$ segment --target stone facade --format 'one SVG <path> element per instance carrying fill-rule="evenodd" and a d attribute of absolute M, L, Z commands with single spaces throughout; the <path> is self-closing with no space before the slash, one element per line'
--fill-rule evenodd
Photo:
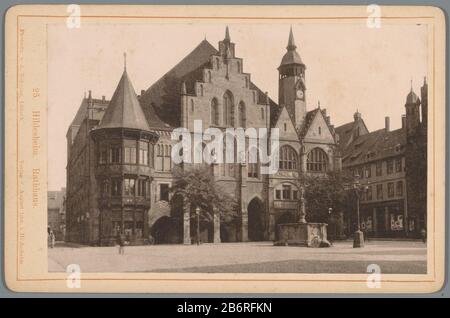
<path fill-rule="evenodd" d="M 361 228 L 370 236 L 383 237 L 416 236 L 420 235 L 420 230 L 426 226 L 426 147 L 427 87 L 426 81 L 421 89 L 422 97 L 422 103 L 412 89 L 407 97 L 405 106 L 406 114 L 402 116 L 402 128 L 391 131 L 389 117 L 385 117 L 385 128 L 370 132 L 368 131 L 358 110 L 354 116 L 354 121 L 336 128 L 339 138 L 339 145 L 343 158 L 343 168 L 360 177 L 360 182 L 368 186 L 368 190 L 361 196 L 360 213 Z M 356 229 L 356 211 L 348 211 L 345 217 L 347 231 L 350 235 Z M 422 123 L 420 119 L 420 108 L 422 104 Z"/>
<path fill-rule="evenodd" d="M 307 173 L 322 174 L 329 170 L 340 169 L 341 162 L 336 142 L 336 134 L 325 109 L 320 108 L 320 103 L 314 110 L 306 111 L 306 68 L 297 52 L 292 31 L 289 36 L 287 50 L 279 68 L 279 103 L 274 102 L 252 82 L 251 74 L 244 72 L 244 61 L 236 55 L 236 46 L 231 40 L 227 27 L 225 39 L 220 41 L 217 50 L 204 39 L 190 54 L 159 80 L 136 97 L 149 128 L 135 130 L 133 140 L 138 141 L 145 134 L 158 136 L 150 139 L 148 167 L 134 167 L 140 171 L 124 171 L 123 162 L 116 172 L 99 164 L 101 139 L 110 144 L 112 130 L 101 130 L 113 102 L 106 102 L 107 108 L 98 100 L 93 101 L 91 95 L 87 100 L 95 114 L 80 116 L 72 124 L 68 132 L 68 199 L 70 203 L 68 226 L 71 230 L 71 240 L 92 244 L 101 243 L 101 215 L 113 213 L 110 206 L 114 201 L 110 199 L 111 188 L 106 189 L 106 200 L 102 199 L 102 185 L 100 181 L 113 175 L 148 180 L 148 189 L 143 204 L 135 204 L 137 195 L 132 197 L 133 205 L 123 201 L 125 189 L 122 184 L 121 214 L 126 206 L 130 214 L 143 213 L 142 237 L 157 243 L 192 243 L 192 226 L 188 212 L 190 207 L 176 208 L 170 206 L 170 188 L 174 180 L 172 172 L 174 168 L 171 156 L 171 150 L 175 143 L 171 138 L 171 133 L 175 127 L 184 127 L 193 132 L 194 120 L 202 120 L 203 129 L 214 127 L 224 130 L 231 127 L 278 128 L 280 132 L 280 170 L 274 175 L 264 175 L 260 173 L 260 163 L 235 163 L 213 164 L 211 170 L 217 183 L 240 202 L 239 222 L 231 224 L 220 224 L 217 210 L 213 223 L 202 227 L 201 241 L 220 242 L 276 239 L 278 224 L 296 221 L 299 196 L 298 180 L 299 174 Z M 115 127 L 121 152 L 125 151 L 124 135 L 129 127 Z M 134 224 L 130 234 L 133 242 L 139 243 L 136 239 L 137 228 Z"/>

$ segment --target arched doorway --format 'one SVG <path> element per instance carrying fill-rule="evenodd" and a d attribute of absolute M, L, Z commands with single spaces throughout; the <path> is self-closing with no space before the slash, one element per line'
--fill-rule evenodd
<path fill-rule="evenodd" d="M 178 226 L 176 219 L 168 216 L 163 216 L 156 221 L 151 228 L 150 233 L 154 240 L 154 244 L 173 244 L 180 243 L 180 238 L 177 230 Z"/>
<path fill-rule="evenodd" d="M 264 218 L 264 205 L 259 198 L 255 198 L 251 200 L 248 206 L 248 239 L 251 241 L 260 241 L 264 240 L 265 225 Z"/>

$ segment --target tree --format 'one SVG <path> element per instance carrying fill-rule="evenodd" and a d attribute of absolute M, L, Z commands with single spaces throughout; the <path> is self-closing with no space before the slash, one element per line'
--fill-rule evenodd
<path fill-rule="evenodd" d="M 352 191 L 348 191 L 346 185 L 351 184 L 354 179 L 348 171 L 331 171 L 326 174 L 315 175 L 311 174 L 307 175 L 301 175 L 299 179 L 299 185 L 305 189 L 304 195 L 307 215 L 306 213 L 306 218 L 308 222 L 327 222 L 329 217 L 329 207 L 335 212 L 343 212 L 353 210 L 352 203 L 353 202 Z"/>
<path fill-rule="evenodd" d="M 234 198 L 228 194 L 215 182 L 214 177 L 211 172 L 211 167 L 206 165 L 195 167 L 188 167 L 187 169 L 179 168 L 174 168 L 174 174 L 175 180 L 171 189 L 173 194 L 171 204 L 180 205 L 180 200 L 184 207 L 190 207 L 191 220 L 196 217 L 195 211 L 196 207 L 200 207 L 200 221 L 203 225 L 212 223 L 214 219 L 214 210 L 216 209 L 220 216 L 220 221 L 224 223 L 234 222 L 237 218 L 239 206 Z"/>

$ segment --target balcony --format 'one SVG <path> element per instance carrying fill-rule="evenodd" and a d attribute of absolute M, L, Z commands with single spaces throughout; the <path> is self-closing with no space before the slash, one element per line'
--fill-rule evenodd
<path fill-rule="evenodd" d="M 298 201 L 294 200 L 275 200 L 274 203 L 274 208 L 279 209 L 291 209 L 295 210 L 298 209 Z"/>
<path fill-rule="evenodd" d="M 125 196 L 119 197 L 121 196 L 114 196 L 110 197 L 103 197 L 99 198 L 99 205 L 102 206 L 122 206 L 122 205 L 126 206 L 133 205 L 138 206 L 149 207 L 150 205 L 150 198 L 148 197 L 141 197 Z"/>

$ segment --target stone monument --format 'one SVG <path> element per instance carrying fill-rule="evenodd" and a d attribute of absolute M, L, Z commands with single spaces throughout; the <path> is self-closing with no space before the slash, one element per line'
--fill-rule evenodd
<path fill-rule="evenodd" d="M 291 245 L 296 246 L 319 247 L 330 247 L 331 245 L 327 239 L 327 223 L 308 223 L 306 220 L 306 214 L 304 194 L 304 190 L 302 186 L 300 189 L 300 197 L 297 216 L 297 223 L 278 224 L 277 228 L 278 234 L 278 240 L 273 244 L 279 246 L 284 246 Z"/>

